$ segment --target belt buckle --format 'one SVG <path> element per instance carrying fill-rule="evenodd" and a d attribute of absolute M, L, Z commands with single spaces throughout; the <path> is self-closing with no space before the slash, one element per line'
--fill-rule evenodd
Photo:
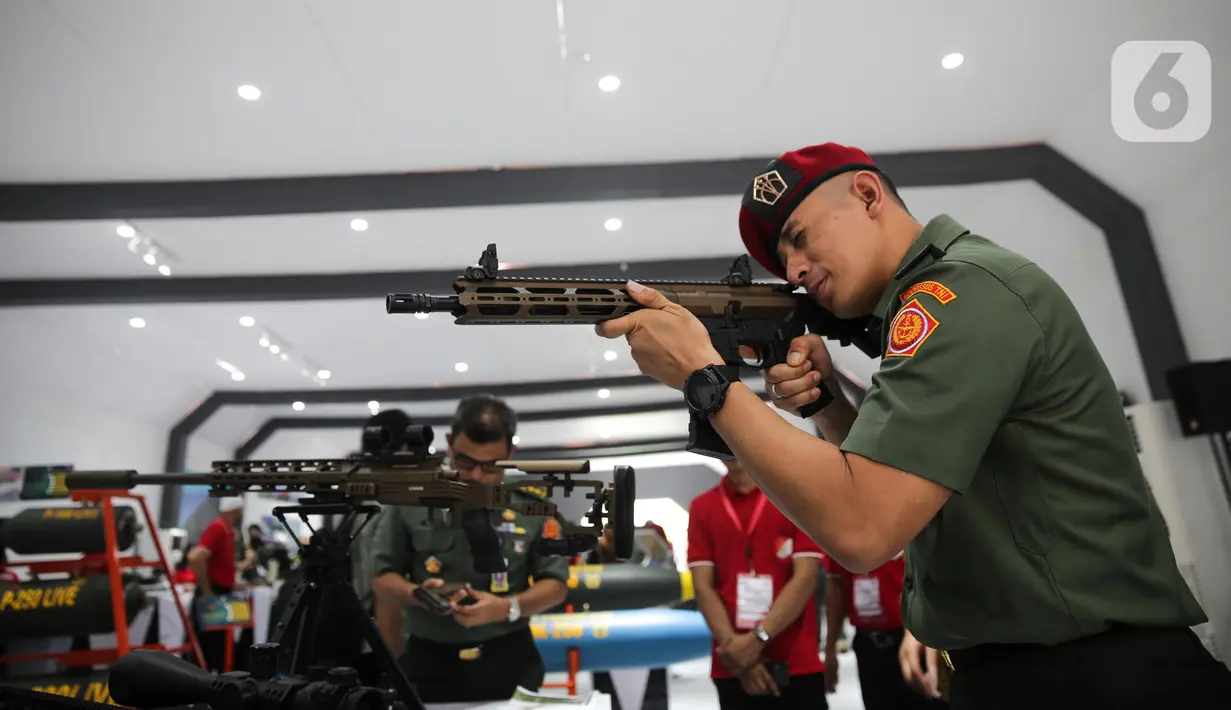
<path fill-rule="evenodd" d="M 473 661 L 478 659 L 482 656 L 480 647 L 474 647 L 470 648 L 459 649 L 458 658 L 464 661 Z"/>
<path fill-rule="evenodd" d="M 943 660 L 951 672 L 955 670 L 947 650 L 941 650 L 940 654 Z"/>

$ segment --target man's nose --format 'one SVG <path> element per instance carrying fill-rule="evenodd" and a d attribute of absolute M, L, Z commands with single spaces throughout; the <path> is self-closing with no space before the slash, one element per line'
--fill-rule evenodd
<path fill-rule="evenodd" d="M 801 255 L 794 254 L 787 257 L 786 264 L 786 270 L 787 281 L 793 285 L 800 285 L 804 283 L 809 269 L 806 259 Z"/>

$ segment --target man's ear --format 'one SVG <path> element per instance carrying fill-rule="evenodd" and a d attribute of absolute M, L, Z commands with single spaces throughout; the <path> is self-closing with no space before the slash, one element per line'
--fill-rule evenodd
<path fill-rule="evenodd" d="M 886 191 L 878 175 L 870 171 L 858 171 L 852 180 L 851 187 L 853 193 L 864 205 L 869 216 L 873 218 L 878 217 L 883 208 Z"/>

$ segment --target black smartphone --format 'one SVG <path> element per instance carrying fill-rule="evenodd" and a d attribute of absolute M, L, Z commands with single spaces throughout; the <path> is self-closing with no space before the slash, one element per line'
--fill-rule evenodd
<path fill-rule="evenodd" d="M 784 688 L 789 684 L 790 678 L 790 672 L 788 663 L 776 661 L 766 662 L 767 669 L 770 673 L 776 686 L 780 689 Z"/>
<path fill-rule="evenodd" d="M 450 582 L 438 589 L 427 589 L 421 586 L 417 586 L 412 594 L 433 614 L 443 616 L 452 614 L 453 609 L 450 601 L 457 591 L 467 588 L 464 583 Z M 478 601 L 472 596 L 467 596 L 458 601 L 459 605 L 468 606 Z"/>

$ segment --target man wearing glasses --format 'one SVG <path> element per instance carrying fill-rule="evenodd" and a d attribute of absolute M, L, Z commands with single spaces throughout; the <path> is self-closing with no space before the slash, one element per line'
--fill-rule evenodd
<path fill-rule="evenodd" d="M 528 625 L 529 617 L 561 604 L 567 595 L 568 560 L 542 555 L 535 551 L 548 519 L 505 509 L 486 511 L 489 523 L 498 531 L 507 571 L 494 574 L 477 573 L 473 553 L 464 529 L 434 521 L 427 508 L 389 507 L 379 520 L 375 535 L 373 589 L 380 608 L 401 608 L 408 617 L 410 634 L 399 662 L 424 703 L 450 703 L 507 700 L 518 686 L 537 691 L 546 672 Z M 498 398 L 482 395 L 461 401 L 446 437 L 449 461 L 462 480 L 487 484 L 501 483 L 504 472 L 493 464 L 513 457 L 516 417 L 512 410 Z M 447 614 L 432 613 L 414 593 L 418 587 L 438 590 L 446 584 L 466 584 L 468 588 L 453 593 Z M 382 636 L 395 654 L 401 645 L 402 617 L 377 614 Z M 516 493 L 532 499 L 533 493 Z"/>

